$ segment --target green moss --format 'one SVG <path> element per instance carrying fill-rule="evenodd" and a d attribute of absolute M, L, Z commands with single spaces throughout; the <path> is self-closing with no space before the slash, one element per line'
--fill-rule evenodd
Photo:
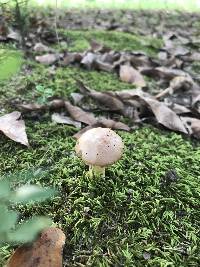
<path fill-rule="evenodd" d="M 0 82 L 3 80 L 11 78 L 14 75 L 18 72 L 21 66 L 22 62 L 22 55 L 19 51 L 13 50 L 6 48 L 0 48 Z"/>
<path fill-rule="evenodd" d="M 107 169 L 105 178 L 90 180 L 86 174 L 87 168 L 77 157 L 74 152 L 75 140 L 71 137 L 76 131 L 73 127 L 52 124 L 49 113 L 38 117 L 36 122 L 29 115 L 25 113 L 24 117 L 27 127 L 27 131 L 31 146 L 29 149 L 18 144 L 1 135 L 0 142 L 1 150 L 0 175 L 12 173 L 16 174 L 40 170 L 45 172 L 39 176 L 33 175 L 30 181 L 38 184 L 54 186 L 60 191 L 60 195 L 52 200 L 41 205 L 18 207 L 23 215 L 22 219 L 37 214 L 51 216 L 56 224 L 66 231 L 67 238 L 65 259 L 68 266 L 77 266 L 77 263 L 81 263 L 85 266 L 135 266 L 139 267 L 148 266 L 156 267 L 171 266 L 198 266 L 199 197 L 200 191 L 199 184 L 200 172 L 199 168 L 200 156 L 199 143 L 195 143 L 188 139 L 184 139 L 181 135 L 145 126 L 131 133 L 120 132 L 126 147 L 122 160 Z M 133 86 L 119 81 L 116 75 L 103 72 L 89 71 L 80 68 L 72 67 L 59 68 L 52 74 L 50 68 L 27 60 L 26 64 L 30 74 L 21 72 L 15 79 L 3 83 L 0 88 L 1 104 L 16 98 L 28 101 L 36 101 L 38 97 L 35 87 L 40 84 L 47 88 L 52 88 L 55 96 L 68 97 L 70 93 L 78 90 L 75 79 L 79 78 L 90 87 L 98 91 L 129 89 Z M 85 50 L 87 39 L 94 38 L 118 50 L 130 50 L 134 49 L 147 51 L 142 42 L 137 43 L 135 37 L 129 34 L 93 32 L 71 32 L 66 35 L 71 40 L 70 50 Z M 178 180 L 167 184 L 163 182 L 163 178 L 170 169 L 175 169 L 178 175 Z M 9 248 L 0 249 L 0 267 L 9 254 Z M 144 259 L 144 252 L 149 252 L 149 260 Z M 11 109 L 11 105 L 2 105 L 7 111 Z M 27 182 L 24 177 L 23 182 Z"/>
<path fill-rule="evenodd" d="M 197 73 L 199 73 L 200 67 L 200 63 L 198 62 L 193 62 L 192 65 L 192 70 Z"/>
<path fill-rule="evenodd" d="M 32 206 L 28 205 L 20 209 L 26 217 L 34 214 L 49 214 L 59 226 L 67 232 L 67 249 L 69 265 L 81 260 L 86 266 L 108 266 L 112 265 L 123 266 L 178 266 L 197 266 L 198 250 L 197 246 L 198 242 L 199 198 L 199 182 L 200 175 L 199 171 L 200 151 L 198 145 L 193 146 L 191 142 L 183 139 L 180 135 L 157 130 L 150 127 L 144 127 L 132 133 L 120 133 L 125 143 L 126 148 L 122 160 L 107 169 L 105 179 L 90 180 L 85 174 L 87 168 L 74 154 L 75 141 L 71 136 L 75 132 L 74 128 L 66 126 L 57 126 L 50 122 L 31 123 L 29 120 L 27 130 L 31 145 L 30 150 L 12 142 L 2 135 L 0 142 L 1 148 L 1 159 L 0 166 L 1 174 L 17 172 L 34 169 L 41 169 L 47 172 L 46 176 L 36 177 L 31 180 L 43 185 L 56 186 L 60 192 L 60 197 L 57 197 L 48 204 Z M 178 177 L 177 181 L 164 185 L 161 180 L 170 169 L 176 169 Z M 142 256 L 146 250 L 152 256 L 147 262 Z"/>
<path fill-rule="evenodd" d="M 122 32 L 110 31 L 109 32 L 105 31 L 98 31 L 94 30 L 90 31 L 72 31 L 60 30 L 60 33 L 68 39 L 69 45 L 68 47 L 70 51 L 83 51 L 89 48 L 89 41 L 93 39 L 104 44 L 113 49 L 119 51 L 139 51 L 141 50 L 145 52 L 150 55 L 155 55 L 156 50 L 160 48 L 163 43 L 161 39 L 141 36 L 139 36 L 132 34 Z"/>
<path fill-rule="evenodd" d="M 61 97 L 69 97 L 71 92 L 78 92 L 78 86 L 75 79 L 80 79 L 87 85 L 93 89 L 98 91 L 113 90 L 129 89 L 133 88 L 133 85 L 122 82 L 120 82 L 117 74 L 105 73 L 107 72 L 90 71 L 75 67 L 58 68 L 53 76 L 48 68 L 40 64 L 30 62 L 30 68 L 32 68 L 32 73 L 29 75 L 23 76 L 23 74 L 10 81 L 3 84 L 0 89 L 1 94 L 0 98 L 2 102 L 8 102 L 9 99 L 14 99 L 16 92 L 17 87 L 18 97 L 19 99 L 27 101 L 37 101 L 39 96 L 36 89 L 36 85 L 41 85 L 47 88 L 52 88 L 54 96 Z M 5 89 L 9 87 L 9 91 Z"/>

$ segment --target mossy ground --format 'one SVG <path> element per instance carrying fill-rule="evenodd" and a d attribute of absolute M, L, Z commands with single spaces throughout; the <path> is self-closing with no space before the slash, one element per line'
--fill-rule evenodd
<path fill-rule="evenodd" d="M 18 207 L 22 214 L 22 218 L 30 217 L 34 214 L 49 215 L 57 225 L 65 231 L 67 239 L 65 251 L 65 266 L 135 266 L 139 267 L 146 266 L 158 267 L 171 266 L 198 266 L 199 242 L 198 236 L 199 226 L 199 202 L 200 154 L 199 143 L 186 139 L 179 134 L 153 128 L 147 125 L 131 133 L 119 132 L 125 142 L 125 151 L 122 160 L 107 169 L 105 178 L 90 179 L 87 175 L 87 168 L 77 157 L 74 152 L 75 140 L 71 137 L 76 131 L 74 127 L 52 124 L 49 113 L 42 116 L 36 117 L 25 115 L 28 137 L 32 146 L 28 149 L 8 139 L 2 135 L 0 140 L 1 150 L 0 175 L 42 170 L 43 174 L 32 177 L 30 181 L 38 184 L 55 186 L 61 193 L 54 199 L 41 205 Z M 35 86 L 39 84 L 52 88 L 57 96 L 67 97 L 72 92 L 77 91 L 77 86 L 73 78 L 81 77 L 85 83 L 97 90 L 116 90 L 132 88 L 131 86 L 119 81 L 115 75 L 102 72 L 88 71 L 73 67 L 60 68 L 53 74 L 45 67 L 29 61 L 25 63 L 31 73 L 25 76 L 23 70 L 12 80 L 3 83 L 1 89 L 1 102 L 5 104 L 5 100 L 17 98 L 23 100 L 38 100 Z M 120 33 L 116 35 L 121 41 L 117 43 L 116 39 L 112 40 L 109 33 L 97 33 L 100 39 L 106 44 L 122 49 L 124 35 Z M 81 51 L 81 43 L 85 33 L 70 32 L 72 41 L 77 44 Z M 172 182 L 164 182 L 165 175 L 171 169 L 176 170 L 178 177 Z M 0 249 L 0 266 L 2 266 L 5 259 L 9 254 L 9 248 Z M 131 36 L 125 40 L 125 47 L 133 50 L 133 40 Z M 140 45 L 138 50 L 146 51 L 146 47 Z M 7 100 L 6 109 L 11 110 Z"/>
<path fill-rule="evenodd" d="M 19 71 L 22 61 L 22 53 L 21 53 L 15 49 L 6 47 L 0 46 L 0 82 L 3 80 L 9 79 L 12 75 L 16 75 L 14 74 Z"/>

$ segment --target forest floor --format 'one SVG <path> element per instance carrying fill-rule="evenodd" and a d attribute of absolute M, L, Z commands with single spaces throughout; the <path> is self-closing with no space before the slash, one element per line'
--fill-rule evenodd
<path fill-rule="evenodd" d="M 200 142 L 194 138 L 168 129 L 155 123 L 149 124 L 148 120 L 139 124 L 131 123 L 131 131 L 117 131 L 124 141 L 125 149 L 122 159 L 114 165 L 107 168 L 105 178 L 90 180 L 86 174 L 87 166 L 75 155 L 74 148 L 76 141 L 72 136 L 79 131 L 75 127 L 63 124 L 57 124 L 51 120 L 52 111 L 40 112 L 32 111 L 23 113 L 30 147 L 28 148 L 14 142 L 1 134 L 0 171 L 1 176 L 11 173 L 21 176 L 28 171 L 35 173 L 28 182 L 57 187 L 59 195 L 50 201 L 42 204 L 21 206 L 17 207 L 22 214 L 22 219 L 38 214 L 50 216 L 53 220 L 66 234 L 66 244 L 64 250 L 64 266 L 127 266 L 178 267 L 188 266 L 195 267 L 199 266 L 199 204 L 200 188 L 199 184 L 200 174 Z M 84 51 L 90 47 L 89 40 L 94 39 L 116 51 L 142 51 L 146 56 L 157 59 L 165 40 L 163 36 L 172 32 L 183 39 L 193 38 L 191 43 L 186 45 L 191 53 L 200 52 L 200 43 L 198 36 L 200 30 L 199 15 L 176 12 L 168 13 L 163 12 L 115 11 L 59 11 L 58 32 L 62 39 L 59 44 L 45 41 L 49 48 L 79 52 Z M 23 51 L 16 49 L 17 45 L 12 42 L 1 44 L 0 55 L 0 111 L 2 115 L 17 109 L 15 104 L 37 102 L 42 95 L 35 87 L 50 88 L 52 97 L 73 99 L 71 93 L 80 92 L 75 79 L 79 78 L 85 84 L 98 92 L 109 91 L 118 91 L 133 88 L 133 84 L 120 81 L 117 73 L 111 73 L 93 69 L 89 70 L 78 66 L 55 66 L 44 65 L 34 60 L 34 56 L 22 57 Z M 199 84 L 200 59 L 187 63 L 185 69 Z M 6 246 L 0 249 L 0 266 L 4 265 L 13 248 Z M 153 78 L 144 77 L 150 92 L 157 92 L 159 85 Z M 45 26 L 43 43 L 55 29 Z M 41 15 L 37 13 L 37 22 L 41 20 L 39 27 L 45 22 L 45 16 L 41 10 Z M 96 114 L 104 114 L 101 110 L 97 110 Z M 122 118 L 123 122 L 129 123 L 129 120 Z M 48 20 L 53 22 L 53 14 Z"/>

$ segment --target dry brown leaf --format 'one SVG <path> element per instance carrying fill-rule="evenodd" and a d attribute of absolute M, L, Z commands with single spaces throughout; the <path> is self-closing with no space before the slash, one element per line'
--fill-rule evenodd
<path fill-rule="evenodd" d="M 81 123 L 74 120 L 67 116 L 62 115 L 57 113 L 53 113 L 51 117 L 53 122 L 59 123 L 62 124 L 72 125 L 77 128 L 81 128 Z"/>
<path fill-rule="evenodd" d="M 70 64 L 76 63 L 80 63 L 82 59 L 82 57 L 83 57 L 81 53 L 73 52 L 75 53 L 66 52 L 68 53 L 65 53 L 63 58 L 61 62 L 62 67 L 63 66 L 66 66 Z"/>
<path fill-rule="evenodd" d="M 77 105 L 78 103 L 82 101 L 84 97 L 83 94 L 77 93 L 71 93 L 70 95 L 72 99 L 73 104 Z"/>
<path fill-rule="evenodd" d="M 141 72 L 142 74 L 147 75 L 154 78 L 158 78 L 170 80 L 176 77 L 177 76 L 182 76 L 187 77 L 190 75 L 185 72 L 179 69 L 175 69 L 164 67 L 158 67 L 156 68 L 141 68 Z"/>
<path fill-rule="evenodd" d="M 55 99 L 46 104 L 45 105 L 43 104 L 32 103 L 28 104 L 21 104 L 17 105 L 17 107 L 24 111 L 40 111 L 45 110 L 49 108 L 50 109 L 57 109 L 65 107 L 65 103 L 64 100 L 60 99 Z"/>
<path fill-rule="evenodd" d="M 85 95 L 90 97 L 97 101 L 104 106 L 108 108 L 108 110 L 113 111 L 121 111 L 124 109 L 124 105 L 123 103 L 118 97 L 108 93 L 109 92 L 98 92 L 94 90 L 92 90 L 88 87 L 84 85 L 82 81 L 78 80 L 77 79 L 77 83 L 82 94 L 83 93 Z"/>
<path fill-rule="evenodd" d="M 10 113 L 0 117 L 0 131 L 1 131 L 8 137 L 14 141 L 18 142 L 26 146 L 30 146 L 29 145 L 25 129 L 25 125 L 24 121 L 20 119 L 21 113 L 17 111 Z"/>
<path fill-rule="evenodd" d="M 121 93 L 120 91 L 114 93 L 116 93 L 120 98 L 120 93 L 123 100 L 124 99 L 133 99 L 140 100 L 142 105 L 145 105 L 150 108 L 159 123 L 172 130 L 181 132 L 186 133 L 187 133 L 187 131 L 178 115 L 164 104 L 165 103 L 160 102 L 155 99 L 154 99 L 148 94 L 138 89 L 139 90 L 126 90 Z"/>
<path fill-rule="evenodd" d="M 189 134 L 193 136 L 198 139 L 200 139 L 200 120 L 195 118 L 187 117 L 181 117 L 181 119 L 183 122 L 185 126 L 188 130 Z"/>
<path fill-rule="evenodd" d="M 107 72 L 113 72 L 114 68 L 114 66 L 106 62 L 104 62 L 100 60 L 96 59 L 98 60 L 95 60 L 94 65 L 94 69 L 97 70 L 101 70 Z"/>
<path fill-rule="evenodd" d="M 66 101 L 65 102 L 65 106 L 68 112 L 73 119 L 77 121 L 82 122 L 89 125 L 95 124 L 97 121 L 97 120 L 93 114 L 85 111 L 82 109 L 78 107 L 71 104 L 70 102 Z"/>
<path fill-rule="evenodd" d="M 63 252 L 63 247 L 65 243 L 65 235 L 60 229 L 52 227 L 43 231 L 37 240 L 31 245 L 24 245 L 18 248 L 11 257 L 6 267 L 62 267 L 63 258 L 62 254 Z"/>
<path fill-rule="evenodd" d="M 155 96 L 158 99 L 165 96 L 169 94 L 173 94 L 176 90 L 183 89 L 188 89 L 192 87 L 193 83 L 192 79 L 191 78 L 186 76 L 187 77 L 182 76 L 178 76 L 174 78 L 170 81 L 170 86 Z"/>
<path fill-rule="evenodd" d="M 81 64 L 86 67 L 86 68 L 90 70 L 94 65 L 95 62 L 98 57 L 96 54 L 89 52 L 87 53 L 86 53 L 83 57 L 81 61 Z"/>
<path fill-rule="evenodd" d="M 151 98 L 142 98 L 148 105 L 154 114 L 158 122 L 163 125 L 167 128 L 172 130 L 182 132 L 187 134 L 188 133 L 181 120 L 176 114 L 175 112 L 170 109 L 163 103 L 158 101 Z"/>
<path fill-rule="evenodd" d="M 196 112 L 200 114 L 200 93 L 195 97 L 194 97 L 192 102 L 193 108 L 194 108 Z"/>
<path fill-rule="evenodd" d="M 111 48 L 108 47 L 100 43 L 95 40 L 91 40 L 90 43 L 91 51 L 97 53 L 95 52 L 99 52 L 103 53 L 111 51 Z"/>
<path fill-rule="evenodd" d="M 48 53 L 50 54 L 40 55 L 42 56 L 37 56 L 35 57 L 36 61 L 45 65 L 50 65 L 55 63 L 60 57 L 60 55 L 56 54 L 52 54 Z"/>
<path fill-rule="evenodd" d="M 98 120 L 98 122 L 104 126 L 104 127 L 113 129 L 118 130 L 130 131 L 130 127 L 127 125 L 121 122 L 110 119 L 108 119 L 104 117 L 100 117 Z"/>
<path fill-rule="evenodd" d="M 89 96 L 97 101 L 104 106 L 108 108 L 108 110 L 113 111 L 120 111 L 124 109 L 124 105 L 122 101 L 116 97 L 114 97 L 105 92 L 104 93 L 92 91 L 93 92 L 89 93 Z"/>
<path fill-rule="evenodd" d="M 191 110 L 186 107 L 185 106 L 174 103 L 168 104 L 166 103 L 167 106 L 171 109 L 177 114 L 191 113 Z"/>
<path fill-rule="evenodd" d="M 110 128 L 112 129 L 119 130 L 130 131 L 130 127 L 127 125 L 121 122 L 118 122 L 111 119 L 108 119 L 104 117 L 100 117 L 96 123 L 92 125 L 90 125 L 82 129 L 74 135 L 72 136 L 77 139 L 85 132 L 90 129 L 98 127 Z"/>
<path fill-rule="evenodd" d="M 21 109 L 19 110 L 28 111 L 37 111 L 46 109 L 46 105 L 43 105 L 35 103 L 32 103 L 28 104 L 20 104 L 16 106 L 19 108 Z"/>
<path fill-rule="evenodd" d="M 120 79 L 124 82 L 131 83 L 137 86 L 138 87 L 145 87 L 146 85 L 146 83 L 143 77 L 140 73 L 140 72 L 135 69 L 132 67 L 128 65 L 121 65 L 120 68 Z"/>
<path fill-rule="evenodd" d="M 47 52 L 52 51 L 52 49 L 45 45 L 39 42 L 40 43 L 36 43 L 33 48 L 34 51 L 39 52 Z"/>

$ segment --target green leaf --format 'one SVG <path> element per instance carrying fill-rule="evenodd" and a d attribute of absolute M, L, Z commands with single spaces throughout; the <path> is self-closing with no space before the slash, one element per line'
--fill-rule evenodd
<path fill-rule="evenodd" d="M 55 191 L 52 189 L 45 189 L 35 185 L 26 185 L 19 187 L 13 194 L 12 198 L 11 196 L 11 201 L 16 202 L 25 203 L 31 201 L 43 201 L 49 198 L 55 194 Z"/>
<path fill-rule="evenodd" d="M 52 224 L 52 222 L 49 218 L 43 217 L 35 217 L 31 219 L 22 224 L 13 232 L 8 233 L 8 238 L 10 242 L 25 243 L 33 241 L 42 230 L 48 227 Z"/>
<path fill-rule="evenodd" d="M 40 93 L 44 93 L 45 88 L 43 88 L 45 87 L 41 85 L 37 85 L 36 88 L 37 92 Z"/>
<path fill-rule="evenodd" d="M 46 90 L 45 88 L 45 94 L 48 96 L 52 96 L 53 94 L 53 90 L 51 88 L 47 88 Z"/>
<path fill-rule="evenodd" d="M 0 234 L 8 231 L 12 228 L 14 228 L 16 222 L 18 217 L 18 213 L 14 211 L 9 211 L 5 205 L 0 205 Z"/>

